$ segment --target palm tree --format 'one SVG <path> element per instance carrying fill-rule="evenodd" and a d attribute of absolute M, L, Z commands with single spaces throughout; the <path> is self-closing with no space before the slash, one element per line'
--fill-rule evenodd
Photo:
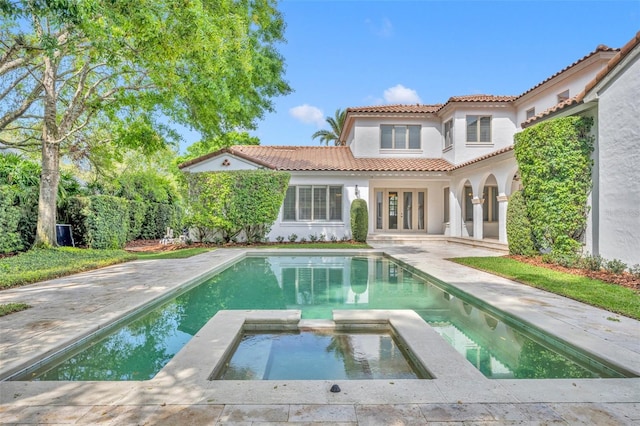
<path fill-rule="evenodd" d="M 316 132 L 312 135 L 312 139 L 320 138 L 320 143 L 324 143 L 328 146 L 331 141 L 336 146 L 340 146 L 344 144 L 339 139 L 341 133 L 345 122 L 346 116 L 346 110 L 341 110 L 340 108 L 336 110 L 334 117 L 326 117 L 327 124 L 329 123 L 331 130 L 320 130 Z"/>

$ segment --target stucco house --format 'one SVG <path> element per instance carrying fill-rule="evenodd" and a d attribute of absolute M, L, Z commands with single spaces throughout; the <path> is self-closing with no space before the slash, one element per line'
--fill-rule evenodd
<path fill-rule="evenodd" d="M 622 50 L 602 46 L 531 88 L 516 96 L 473 95 L 453 96 L 444 104 L 426 105 L 390 105 L 348 108 L 344 127 L 340 139 L 344 145 L 335 147 L 289 146 L 235 146 L 208 154 L 180 165 L 181 170 L 189 173 L 254 169 L 282 170 L 291 173 L 291 180 L 280 214 L 269 235 L 271 241 L 278 237 L 320 235 L 341 237 L 350 235 L 349 205 L 357 197 L 367 201 L 369 213 L 368 240 L 444 239 L 507 246 L 506 213 L 509 196 L 521 186 L 513 150 L 514 134 L 527 126 L 560 115 L 587 114 L 595 118 L 594 134 L 596 138 L 591 208 L 584 250 L 610 259 L 617 258 L 631 265 L 640 262 L 640 170 L 640 63 L 640 36 L 640 32 Z"/>

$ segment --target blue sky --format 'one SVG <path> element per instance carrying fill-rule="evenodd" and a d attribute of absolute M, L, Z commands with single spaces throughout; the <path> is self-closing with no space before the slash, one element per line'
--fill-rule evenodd
<path fill-rule="evenodd" d="M 332 116 L 337 108 L 402 103 L 443 104 L 450 96 L 471 94 L 518 95 L 592 51 L 600 44 L 620 48 L 640 30 L 640 1 L 342 1 L 319 1 L 285 0 L 278 4 L 286 22 L 286 43 L 278 46 L 286 62 L 286 79 L 294 91 L 291 95 L 274 99 L 276 111 L 265 115 L 251 134 L 260 138 L 262 145 L 320 145 L 319 140 L 311 140 L 311 134 L 325 126 L 325 116 Z M 187 133 L 185 146 L 199 139 L 198 135 Z"/>

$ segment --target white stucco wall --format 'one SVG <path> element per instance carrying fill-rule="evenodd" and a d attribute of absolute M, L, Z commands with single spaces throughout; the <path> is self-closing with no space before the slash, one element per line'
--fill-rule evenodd
<path fill-rule="evenodd" d="M 358 118 L 355 123 L 354 128 L 354 139 L 350 145 L 354 156 L 358 158 L 387 158 L 391 157 L 398 158 L 440 158 L 442 154 L 441 143 L 441 135 L 440 131 L 441 125 L 439 119 L 418 119 L 407 117 L 405 118 Z M 384 124 L 395 125 L 421 125 L 421 136 L 422 150 L 382 150 L 380 147 L 381 138 L 380 133 L 380 126 Z"/>
<path fill-rule="evenodd" d="M 599 254 L 607 259 L 620 259 L 629 265 L 640 264 L 640 73 L 640 45 L 630 55 L 629 61 L 621 67 L 624 72 L 616 73 L 616 77 L 598 92 L 598 171 L 599 193 L 598 230 L 597 234 Z"/>
<path fill-rule="evenodd" d="M 254 170 L 258 168 L 255 164 L 229 154 L 223 154 L 184 168 L 183 172 L 197 173 L 201 172 L 220 171 Z"/>

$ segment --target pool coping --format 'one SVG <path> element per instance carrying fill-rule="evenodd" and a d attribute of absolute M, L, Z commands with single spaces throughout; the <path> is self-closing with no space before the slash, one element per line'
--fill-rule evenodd
<path fill-rule="evenodd" d="M 395 382 L 372 380 L 340 381 L 342 392 L 336 395 L 329 391 L 332 381 L 271 381 L 244 383 L 232 383 L 222 386 L 220 381 L 194 382 L 187 371 L 176 374 L 164 374 L 151 380 L 135 382 L 0 382 L 0 403 L 24 405 L 65 405 L 73 395 L 74 404 L 94 405 L 115 404 L 179 404 L 393 404 L 420 403 L 454 403 L 467 402 L 490 403 L 544 402 L 640 403 L 640 378 L 609 379 L 487 379 L 471 366 L 475 377 L 461 380 L 455 375 L 434 380 L 404 380 Z M 186 278 L 160 295 L 150 294 L 140 303 L 128 305 L 129 309 L 112 312 L 111 321 L 130 315 L 144 305 L 184 290 L 198 279 L 213 273 L 251 252 L 260 255 L 316 255 L 385 253 L 418 269 L 423 270 L 410 256 L 393 254 L 386 250 L 262 250 L 240 250 L 218 258 L 219 262 L 204 272 L 187 274 Z M 534 322 L 542 318 L 537 325 L 568 337 L 563 339 L 601 355 L 605 358 L 619 354 L 617 361 L 625 367 L 639 372 L 640 355 L 607 340 L 600 340 L 580 329 L 558 330 L 560 323 L 547 317 L 534 306 L 525 311 L 529 321 Z M 472 275 L 481 277 L 478 281 L 512 285 L 528 295 L 540 292 L 500 278 L 489 278 L 475 270 Z M 470 286 L 462 285 L 460 289 L 484 301 L 488 292 L 495 297 L 484 285 Z M 523 307 L 506 297 L 495 302 L 500 309 L 516 311 L 522 317 Z M 176 268 L 185 269 L 187 265 L 205 265 L 215 256 L 204 254 L 190 262 L 175 262 Z M 49 347 L 59 347 L 79 336 L 58 336 Z M 104 327 L 103 323 L 84 328 L 84 333 Z M 75 277 L 81 281 L 96 275 L 86 272 Z M 39 287 L 60 284 L 64 279 L 39 284 Z M 451 266 L 455 274 L 464 274 L 464 267 Z M 439 272 L 438 279 L 446 279 L 446 275 Z M 7 369 L 3 362 L 2 372 Z"/>

